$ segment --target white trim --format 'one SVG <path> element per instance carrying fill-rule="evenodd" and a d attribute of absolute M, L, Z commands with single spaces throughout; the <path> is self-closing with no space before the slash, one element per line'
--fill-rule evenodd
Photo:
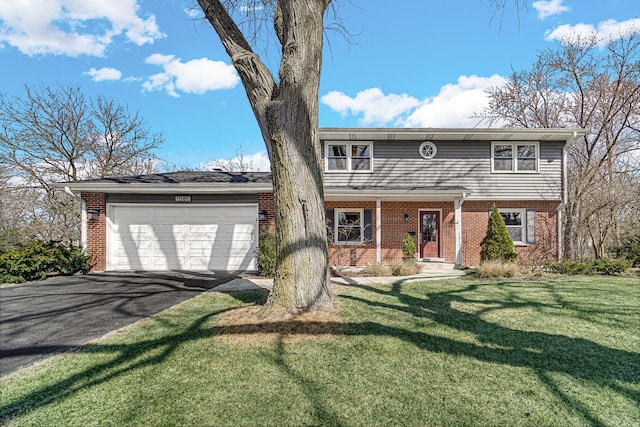
<path fill-rule="evenodd" d="M 65 184 L 73 191 L 86 193 L 91 192 L 104 193 L 151 194 L 250 194 L 268 192 L 273 192 L 273 187 L 271 183 L 266 184 L 262 183 L 193 183 L 160 184 L 152 183 L 131 183 L 125 184 L 98 182 L 77 182 Z M 53 187 L 60 187 L 58 184 Z"/>
<path fill-rule="evenodd" d="M 325 173 L 373 173 L 374 153 L 373 141 L 359 141 L 355 142 L 345 141 L 326 141 L 324 145 L 325 156 L 324 161 L 324 169 Z M 369 158 L 370 164 L 369 169 L 365 170 L 360 169 L 355 171 L 352 167 L 352 145 L 368 145 L 370 154 Z M 329 169 L 329 146 L 333 145 L 342 145 L 346 146 L 346 169 Z"/>
<path fill-rule="evenodd" d="M 72 191 L 68 186 L 64 186 L 65 193 L 69 195 L 75 199 L 81 202 L 81 211 L 80 220 L 81 218 L 80 241 L 81 247 L 86 253 L 88 246 L 88 242 L 87 205 L 86 201 Z"/>
<path fill-rule="evenodd" d="M 507 142 L 503 141 L 491 141 L 491 148 L 490 156 L 491 162 L 491 173 L 500 174 L 539 174 L 540 150 L 540 145 L 538 141 L 511 141 Z M 496 170 L 494 166 L 494 147 L 498 145 L 511 146 L 512 150 L 512 170 Z M 518 166 L 517 147 L 520 145 L 533 145 L 535 148 L 535 170 L 518 170 Z"/>
<path fill-rule="evenodd" d="M 345 200 L 354 201 L 374 201 L 379 198 L 383 201 L 415 201 L 419 202 L 436 201 L 452 201 L 456 198 L 460 197 L 464 194 L 471 194 L 471 191 L 467 189 L 440 190 L 436 189 L 415 189 L 411 188 L 403 189 L 356 189 L 348 188 L 344 189 L 336 188 L 324 189 L 325 201 L 341 201 Z M 529 198 L 524 200 L 531 200 Z"/>
<path fill-rule="evenodd" d="M 464 202 L 464 193 L 462 197 L 454 200 L 454 218 L 455 240 L 455 265 L 461 268 L 462 264 L 462 205 Z"/>
<path fill-rule="evenodd" d="M 418 208 L 418 230 L 417 234 L 418 236 L 418 259 L 428 259 L 423 257 L 422 258 L 421 247 L 421 234 L 422 227 L 421 212 L 430 212 L 435 211 L 439 212 L 438 237 L 438 244 L 439 246 L 438 251 L 438 255 L 437 259 L 443 259 L 443 243 L 442 220 L 443 222 L 442 208 Z"/>
<path fill-rule="evenodd" d="M 334 237 L 334 245 L 362 245 L 365 241 L 364 236 L 365 232 L 364 215 L 364 208 L 334 208 L 334 231 L 333 229 Z M 357 241 L 339 241 L 338 238 L 339 235 L 338 230 L 340 225 L 338 219 L 340 211 L 341 212 L 353 213 L 358 212 L 360 216 L 360 240 L 356 242 Z"/>
<path fill-rule="evenodd" d="M 587 130 L 580 128 L 457 128 L 319 128 L 319 136 L 322 141 L 338 140 L 336 141 L 348 140 L 352 141 L 365 140 L 399 141 L 438 140 L 467 141 L 471 142 L 491 140 L 504 141 L 557 141 L 568 142 L 587 134 Z"/>
<path fill-rule="evenodd" d="M 381 225 L 381 199 L 377 197 L 376 202 L 376 261 L 379 265 L 382 261 L 381 256 L 381 238 L 382 234 Z"/>

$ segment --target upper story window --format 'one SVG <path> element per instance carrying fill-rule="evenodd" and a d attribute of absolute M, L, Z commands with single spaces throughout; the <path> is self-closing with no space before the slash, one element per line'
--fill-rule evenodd
<path fill-rule="evenodd" d="M 505 173 L 533 173 L 538 172 L 539 146 L 538 142 L 532 143 L 512 143 L 494 142 L 491 144 L 492 172 Z"/>
<path fill-rule="evenodd" d="M 330 172 L 371 172 L 373 169 L 373 143 L 369 142 L 359 142 L 355 143 L 339 142 L 326 143 L 325 171 Z"/>

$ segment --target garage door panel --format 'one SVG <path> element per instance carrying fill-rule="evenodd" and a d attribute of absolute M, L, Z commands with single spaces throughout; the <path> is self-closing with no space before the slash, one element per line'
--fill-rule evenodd
<path fill-rule="evenodd" d="M 136 206 L 115 206 L 111 207 L 108 265 L 109 269 L 147 269 L 239 270 L 256 269 L 255 250 L 257 246 L 257 206 L 208 206 L 185 207 L 165 206 L 144 207 Z"/>

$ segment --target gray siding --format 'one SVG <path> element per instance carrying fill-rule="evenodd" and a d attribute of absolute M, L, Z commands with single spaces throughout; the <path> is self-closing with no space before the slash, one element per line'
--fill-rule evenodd
<path fill-rule="evenodd" d="M 422 141 L 374 141 L 374 171 L 370 173 L 325 173 L 325 185 L 329 187 L 342 186 L 359 186 L 376 185 L 433 187 L 463 187 L 472 191 L 469 200 L 506 199 L 561 199 L 562 191 L 562 142 L 540 142 L 539 173 L 491 173 L 491 141 L 433 141 L 437 147 L 437 155 L 432 159 L 426 160 L 419 155 L 418 148 Z"/>
<path fill-rule="evenodd" d="M 256 194 L 235 194 L 225 195 L 195 194 L 191 195 L 191 203 L 185 203 L 175 202 L 175 195 L 171 194 L 107 194 L 107 203 L 130 203 L 153 204 L 173 204 L 177 205 L 202 204 L 229 204 L 258 203 L 258 198 Z"/>

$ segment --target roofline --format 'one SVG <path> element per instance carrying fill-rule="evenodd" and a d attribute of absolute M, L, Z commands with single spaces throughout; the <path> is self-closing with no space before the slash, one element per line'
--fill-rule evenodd
<path fill-rule="evenodd" d="M 177 183 L 170 184 L 164 183 L 115 183 L 93 182 L 74 182 L 70 183 L 56 183 L 52 186 L 56 188 L 69 188 L 72 192 L 87 193 L 122 193 L 126 194 L 130 193 L 141 194 L 252 194 L 266 192 L 272 192 L 273 188 L 272 184 L 259 183 Z"/>
<path fill-rule="evenodd" d="M 493 140 L 512 140 L 561 141 L 569 142 L 587 134 L 588 130 L 580 128 L 319 128 L 320 140 L 369 140 L 373 139 L 382 140 Z"/>

